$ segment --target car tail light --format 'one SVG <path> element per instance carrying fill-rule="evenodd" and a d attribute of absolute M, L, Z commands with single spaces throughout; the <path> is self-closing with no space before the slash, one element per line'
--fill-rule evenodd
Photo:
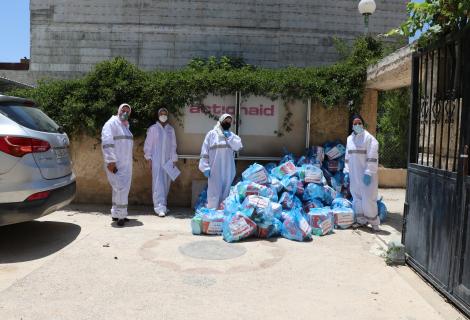
<path fill-rule="evenodd" d="M 29 107 L 33 107 L 35 105 L 34 102 L 30 101 L 25 101 L 24 100 L 23 105 Z"/>
<path fill-rule="evenodd" d="M 43 191 L 45 192 L 41 192 L 30 195 L 26 200 L 27 201 L 41 200 L 44 199 L 48 198 L 50 194 L 50 191 Z"/>
<path fill-rule="evenodd" d="M 8 136 L 0 137 L 0 151 L 11 155 L 17 157 L 21 157 L 29 153 L 35 153 L 46 152 L 51 148 L 50 144 L 46 141 L 41 140 L 32 138 L 16 137 Z"/>

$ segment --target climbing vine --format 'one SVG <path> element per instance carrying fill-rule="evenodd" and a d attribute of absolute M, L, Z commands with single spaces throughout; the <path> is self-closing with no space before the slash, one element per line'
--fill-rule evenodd
<path fill-rule="evenodd" d="M 328 107 L 342 105 L 347 106 L 348 102 L 353 101 L 355 106 L 359 105 L 362 98 L 367 66 L 381 57 L 382 51 L 381 43 L 370 37 L 357 39 L 352 47 L 348 56 L 331 66 L 302 68 L 294 67 L 275 69 L 261 68 L 244 63 L 243 59 L 226 57 L 202 59 L 194 59 L 183 69 L 171 71 L 144 71 L 122 58 L 116 58 L 97 64 L 94 69 L 82 78 L 70 80 L 41 80 L 36 88 L 15 90 L 9 94 L 32 99 L 70 134 L 85 133 L 95 136 L 106 121 L 122 102 L 128 102 L 133 108 L 132 119 L 133 131 L 138 135 L 144 134 L 147 126 L 155 121 L 157 108 L 166 107 L 178 119 L 182 118 L 185 106 L 189 104 L 201 104 L 202 100 L 210 93 L 218 95 L 233 94 L 238 91 L 245 95 L 261 95 L 275 99 L 280 98 L 285 101 L 312 99 L 312 103 L 319 102 Z M 280 132 L 290 132 L 292 111 L 288 109 Z"/>

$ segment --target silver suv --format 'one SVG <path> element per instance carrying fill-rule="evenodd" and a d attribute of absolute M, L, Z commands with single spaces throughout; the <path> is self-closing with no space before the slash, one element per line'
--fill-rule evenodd
<path fill-rule="evenodd" d="M 75 176 L 72 169 L 69 151 L 69 140 L 67 136 L 57 124 L 44 113 L 35 106 L 34 102 L 20 98 L 0 95 L 0 226 L 10 224 L 32 220 L 50 213 L 67 205 L 73 200 L 76 190 Z"/>

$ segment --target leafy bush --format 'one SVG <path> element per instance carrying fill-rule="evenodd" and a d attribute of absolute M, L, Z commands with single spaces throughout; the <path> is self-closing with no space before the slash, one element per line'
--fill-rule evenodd
<path fill-rule="evenodd" d="M 470 18 L 470 1 L 466 0 L 426 0 L 421 3 L 411 2 L 407 3 L 408 18 L 400 27 L 389 32 L 388 35 L 399 34 L 409 37 L 412 37 L 425 28 L 427 29 L 420 38 L 418 44 L 420 46 L 424 46 L 447 34 L 463 29 L 469 24 Z"/>
<path fill-rule="evenodd" d="M 138 135 L 144 134 L 149 124 L 155 121 L 155 113 L 158 108 L 166 107 L 180 120 L 186 104 L 199 103 L 210 93 L 217 94 L 234 94 L 237 90 L 245 95 L 264 95 L 273 99 L 281 98 L 287 101 L 294 99 L 306 100 L 310 98 L 327 106 L 347 105 L 349 101 L 354 101 L 356 106 L 360 105 L 366 76 L 366 67 L 382 56 L 382 44 L 371 37 L 357 39 L 350 51 L 350 55 L 339 62 L 330 66 L 301 68 L 291 67 L 280 69 L 257 68 L 246 64 L 241 59 L 228 57 L 203 59 L 194 59 L 183 69 L 172 71 L 159 71 L 145 72 L 122 58 L 115 58 L 96 65 L 92 71 L 82 78 L 74 80 L 56 80 L 40 81 L 36 88 L 15 90 L 9 94 L 31 98 L 70 134 L 85 133 L 95 136 L 110 116 L 116 112 L 119 105 L 125 101 L 133 107 L 133 131 Z M 289 129 L 290 124 L 289 119 L 284 119 L 283 129 Z"/>
<path fill-rule="evenodd" d="M 377 136 L 380 146 L 380 163 L 386 167 L 391 168 L 407 168 L 409 119 L 409 111 L 411 91 L 409 87 L 380 93 L 379 99 L 378 116 L 377 131 Z"/>

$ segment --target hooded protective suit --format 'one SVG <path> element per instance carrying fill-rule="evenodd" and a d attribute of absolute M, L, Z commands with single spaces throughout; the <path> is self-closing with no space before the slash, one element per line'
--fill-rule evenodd
<path fill-rule="evenodd" d="M 378 226 L 380 222 L 378 215 L 377 199 L 378 193 L 378 153 L 379 145 L 377 141 L 368 131 L 365 130 L 359 134 L 353 133 L 348 137 L 347 142 L 344 173 L 349 173 L 350 181 L 350 190 L 353 197 L 353 206 L 357 219 L 357 223 L 361 224 L 365 224 L 369 223 L 373 226 Z M 371 176 L 371 182 L 368 186 L 362 181 L 365 174 Z"/>
<path fill-rule="evenodd" d="M 224 199 L 228 197 L 231 185 L 235 176 L 236 172 L 234 157 L 234 152 L 238 152 L 243 146 L 240 137 L 231 132 L 227 138 L 224 134 L 221 124 L 227 117 L 233 117 L 228 114 L 223 114 L 214 128 L 208 132 L 206 136 L 201 150 L 199 166 L 200 171 L 204 173 L 206 170 L 210 170 L 210 176 L 208 179 L 208 186 L 207 197 L 208 201 L 207 208 L 217 208 Z"/>
<path fill-rule="evenodd" d="M 144 153 L 145 159 L 152 161 L 152 189 L 154 208 L 156 213 L 162 212 L 167 213 L 167 198 L 170 186 L 171 179 L 163 168 L 163 165 L 169 161 L 177 162 L 178 158 L 176 151 L 177 146 L 174 128 L 167 123 L 164 127 L 159 121 L 147 130 L 147 136 L 144 145 Z M 163 110 L 168 111 L 163 107 L 159 112 Z"/>
<path fill-rule="evenodd" d="M 124 106 L 131 107 L 127 104 L 121 104 L 118 111 L 118 115 L 113 115 L 105 124 L 102 130 L 101 136 L 102 144 L 102 150 L 105 164 L 105 171 L 109 182 L 112 188 L 112 206 L 111 213 L 113 218 L 123 219 L 127 216 L 128 196 L 130 190 L 132 175 L 133 136 L 129 128 L 129 122 L 119 120 L 119 115 Z M 115 163 L 118 171 L 115 173 L 110 172 L 106 167 L 108 163 Z"/>

